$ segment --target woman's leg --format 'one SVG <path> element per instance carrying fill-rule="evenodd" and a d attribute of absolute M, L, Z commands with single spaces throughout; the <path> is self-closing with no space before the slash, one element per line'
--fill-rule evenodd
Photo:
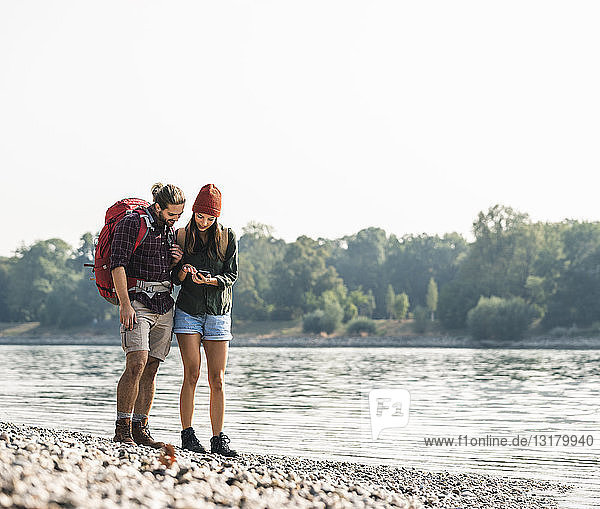
<path fill-rule="evenodd" d="M 202 343 L 206 354 L 208 373 L 208 378 L 210 389 L 210 416 L 213 436 L 219 435 L 223 428 L 225 406 L 224 383 L 224 376 L 227 362 L 229 341 L 225 340 L 204 340 Z"/>
<path fill-rule="evenodd" d="M 186 429 L 192 426 L 192 422 L 194 409 L 194 398 L 196 386 L 199 377 L 201 360 L 201 354 L 200 350 L 201 334 L 186 334 L 176 333 L 177 338 L 184 367 L 184 378 L 180 394 L 180 413 L 182 429 Z"/>

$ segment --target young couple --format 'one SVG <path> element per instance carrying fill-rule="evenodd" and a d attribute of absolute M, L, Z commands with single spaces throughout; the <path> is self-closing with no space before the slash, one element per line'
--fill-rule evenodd
<path fill-rule="evenodd" d="M 117 385 L 117 417 L 114 441 L 132 445 L 136 444 L 159 448 L 166 444 L 154 440 L 149 432 L 148 417 L 154 396 L 155 379 L 160 362 L 164 361 L 170 350 L 172 333 L 176 334 L 183 362 L 184 375 L 180 395 L 180 407 L 182 448 L 198 452 L 207 452 L 196 437 L 192 425 L 195 390 L 200 371 L 201 344 L 205 350 L 210 391 L 210 418 L 212 427 L 211 452 L 228 456 L 238 455 L 229 446 L 229 438 L 222 432 L 225 406 L 224 380 L 231 329 L 232 287 L 237 278 L 237 244 L 235 234 L 218 223 L 221 207 L 221 193 L 212 183 L 201 188 L 192 208 L 193 214 L 188 224 L 175 232 L 173 226 L 183 213 L 185 202 L 184 193 L 176 186 L 156 184 L 152 187 L 153 202 L 143 219 L 138 213 L 127 214 L 116 226 L 111 247 L 111 270 L 120 308 L 121 340 L 126 356 L 126 367 Z M 134 249 L 142 220 L 149 224 L 147 236 Z M 172 283 L 183 285 L 175 304 L 171 296 Z M 137 281 L 133 287 L 128 279 Z"/>

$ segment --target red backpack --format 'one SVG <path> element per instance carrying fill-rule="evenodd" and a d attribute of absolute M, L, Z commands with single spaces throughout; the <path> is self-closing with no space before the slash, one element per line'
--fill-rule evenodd
<path fill-rule="evenodd" d="M 137 248 L 147 236 L 151 220 L 146 209 L 150 205 L 147 201 L 136 198 L 127 198 L 118 201 L 106 211 L 105 223 L 100 233 L 96 244 L 94 265 L 85 264 L 92 267 L 99 292 L 107 301 L 115 305 L 119 304 L 114 285 L 110 265 L 111 246 L 116 226 L 122 218 L 128 214 L 135 213 L 140 214 L 140 229 L 135 242 L 133 250 Z M 127 283 L 128 289 L 136 286 L 138 279 L 127 277 Z"/>

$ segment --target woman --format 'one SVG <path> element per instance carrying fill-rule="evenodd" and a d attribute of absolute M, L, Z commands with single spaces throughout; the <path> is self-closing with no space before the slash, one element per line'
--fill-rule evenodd
<path fill-rule="evenodd" d="M 184 379 L 180 394 L 180 412 L 182 427 L 182 448 L 197 452 L 206 452 L 195 435 L 192 425 L 195 390 L 200 371 L 201 354 L 200 345 L 204 348 L 208 366 L 208 378 L 210 389 L 210 416 L 212 428 L 211 452 L 227 456 L 236 456 L 237 452 L 229 448 L 229 439 L 222 431 L 224 418 L 225 400 L 223 387 L 231 329 L 232 287 L 237 278 L 237 244 L 235 235 L 231 229 L 222 227 L 217 221 L 221 210 L 221 193 L 214 185 L 208 184 L 201 189 L 192 208 L 193 215 L 186 227 L 177 231 L 177 241 L 184 253 L 181 260 L 172 272 L 174 283 L 183 284 L 175 306 L 174 329 L 179 345 L 184 367 Z"/>

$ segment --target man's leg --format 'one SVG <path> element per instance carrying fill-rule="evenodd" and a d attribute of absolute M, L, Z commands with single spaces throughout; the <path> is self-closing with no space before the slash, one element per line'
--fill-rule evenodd
<path fill-rule="evenodd" d="M 149 356 L 148 361 L 140 379 L 138 396 L 135 402 L 132 424 L 132 437 L 136 444 L 143 445 L 155 448 L 160 448 L 166 445 L 162 442 L 155 441 L 151 436 L 148 425 L 148 415 L 153 401 L 155 386 L 155 379 L 160 361 L 156 357 Z"/>
<path fill-rule="evenodd" d="M 164 361 L 169 352 L 172 337 L 173 313 L 172 309 L 163 315 L 153 315 L 148 335 L 149 347 L 149 357 L 139 382 L 139 391 L 135 402 L 132 426 L 132 432 L 133 440 L 139 445 L 143 445 L 155 448 L 160 448 L 166 445 L 162 442 L 155 441 L 150 434 L 148 423 L 148 417 L 153 401 L 155 390 L 155 380 L 160 362 Z"/>
<path fill-rule="evenodd" d="M 148 416 L 152 405 L 155 391 L 155 380 L 160 362 L 160 360 L 154 357 L 149 356 L 144 369 L 139 380 L 139 388 L 134 407 L 134 413 L 140 415 Z"/>
<path fill-rule="evenodd" d="M 139 382 L 147 361 L 148 355 L 147 351 L 142 350 L 129 352 L 126 357 L 126 367 L 117 385 L 117 418 L 115 426 L 115 432 L 114 441 L 130 445 L 135 445 L 132 435 L 131 422 L 131 415 L 138 392 Z"/>
<path fill-rule="evenodd" d="M 128 353 L 126 357 L 126 366 L 117 386 L 117 411 L 123 413 L 131 414 L 134 409 L 135 402 L 138 396 L 140 381 L 145 370 L 148 359 L 148 351 L 134 351 Z"/>
<path fill-rule="evenodd" d="M 131 445 L 136 444 L 132 438 L 132 424 L 131 414 L 138 396 L 140 380 L 145 369 L 148 358 L 149 342 L 148 338 L 151 325 L 151 313 L 141 304 L 135 300 L 131 302 L 136 312 L 137 319 L 132 329 L 128 329 L 121 325 L 121 341 L 122 347 L 126 354 L 126 368 L 117 385 L 117 417 L 114 441 Z"/>
<path fill-rule="evenodd" d="M 140 380 L 139 387 L 139 393 L 135 402 L 135 408 L 134 413 L 140 416 L 148 416 L 152 405 L 155 391 L 155 382 L 156 376 L 160 363 L 165 360 L 169 352 L 172 338 L 173 318 L 173 309 L 162 315 L 153 315 L 148 333 L 149 356 Z"/>

